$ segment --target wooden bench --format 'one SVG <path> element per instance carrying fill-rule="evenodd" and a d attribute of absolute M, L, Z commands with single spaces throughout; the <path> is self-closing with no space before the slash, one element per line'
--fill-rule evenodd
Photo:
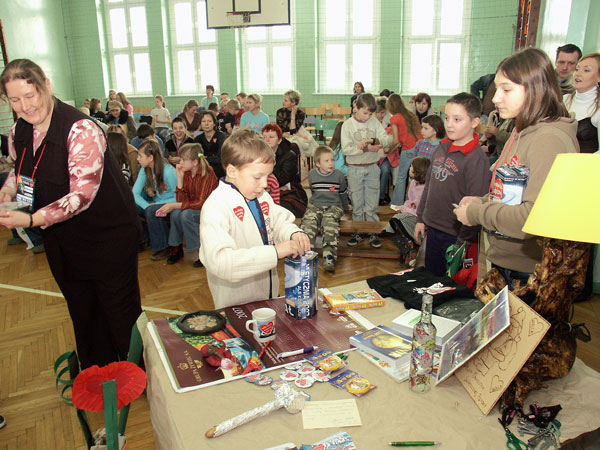
<path fill-rule="evenodd" d="M 388 259 L 396 259 L 400 256 L 397 247 L 388 239 L 382 238 L 382 247 L 377 249 L 371 246 L 367 236 L 356 246 L 348 246 L 347 243 L 349 237 L 357 233 L 365 235 L 374 234 L 380 234 L 387 225 L 389 221 L 396 212 L 388 206 L 378 206 L 378 214 L 380 221 L 353 221 L 351 211 L 345 212 L 340 221 L 340 236 L 338 248 L 338 256 L 347 256 Z M 301 226 L 302 219 L 297 217 L 295 224 Z M 320 247 L 317 251 L 321 253 Z"/>

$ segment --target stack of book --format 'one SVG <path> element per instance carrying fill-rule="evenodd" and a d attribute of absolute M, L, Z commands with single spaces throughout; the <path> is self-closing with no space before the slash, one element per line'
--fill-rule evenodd
<path fill-rule="evenodd" d="M 393 370 L 397 370 L 405 366 L 409 362 L 411 353 L 412 339 L 386 326 L 380 325 L 374 328 L 357 335 L 350 337 L 350 344 L 355 347 L 383 361 Z"/>

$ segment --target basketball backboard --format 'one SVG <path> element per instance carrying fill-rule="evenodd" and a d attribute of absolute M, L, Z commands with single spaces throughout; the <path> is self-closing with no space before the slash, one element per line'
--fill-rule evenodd
<path fill-rule="evenodd" d="M 206 0 L 207 16 L 207 28 L 211 29 L 232 28 L 251 26 L 286 25 L 290 25 L 290 0 Z"/>

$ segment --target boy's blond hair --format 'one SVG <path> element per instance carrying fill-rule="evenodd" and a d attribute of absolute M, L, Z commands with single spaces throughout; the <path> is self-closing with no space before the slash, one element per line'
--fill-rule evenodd
<path fill-rule="evenodd" d="M 252 93 L 247 96 L 247 99 L 250 99 L 254 101 L 255 103 L 260 105 L 262 102 L 262 97 L 261 95 L 256 93 Z"/>
<path fill-rule="evenodd" d="M 227 166 L 231 164 L 238 169 L 247 164 L 257 161 L 261 163 L 275 163 L 275 153 L 259 134 L 253 130 L 247 129 L 240 129 L 232 134 L 230 137 L 225 140 L 221 149 L 221 160 L 223 168 L 227 171 Z"/>
<path fill-rule="evenodd" d="M 320 164 L 320 159 L 323 154 L 328 153 L 334 155 L 334 152 L 329 146 L 325 145 L 319 145 L 316 149 L 313 158 L 316 164 L 318 161 Z"/>
<path fill-rule="evenodd" d="M 230 99 L 227 104 L 227 105 L 229 108 L 233 108 L 238 111 L 241 110 L 241 106 L 239 101 L 236 99 Z"/>

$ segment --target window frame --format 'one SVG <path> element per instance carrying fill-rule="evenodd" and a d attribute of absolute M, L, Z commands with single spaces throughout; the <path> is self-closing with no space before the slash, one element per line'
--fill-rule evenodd
<path fill-rule="evenodd" d="M 412 35 L 413 0 L 405 1 L 404 11 L 405 23 L 405 30 L 403 34 L 403 44 L 401 48 L 401 59 L 400 82 L 401 92 L 406 93 L 426 92 L 433 96 L 445 96 L 452 95 L 459 91 L 468 91 L 468 67 L 470 44 L 470 31 L 471 23 L 470 19 L 471 5 L 471 0 L 463 0 L 462 30 L 461 34 L 441 35 L 442 0 L 433 0 L 433 29 L 431 35 Z M 417 87 L 411 84 L 411 52 L 413 44 L 432 44 L 432 67 L 430 85 Z M 439 86 L 440 80 L 443 73 L 440 60 L 441 56 L 440 46 L 444 44 L 461 44 L 461 53 L 459 65 L 459 75 L 458 86 L 454 88 L 444 88 Z"/>
<path fill-rule="evenodd" d="M 215 35 L 214 41 L 210 42 L 200 42 L 198 35 L 199 34 L 198 11 L 202 8 L 206 15 L 206 0 L 170 0 L 168 3 L 168 18 L 170 39 L 171 45 L 169 51 L 172 63 L 173 89 L 173 95 L 185 95 L 203 93 L 207 84 L 213 85 L 215 89 L 216 94 L 220 92 L 219 53 L 217 31 L 213 29 L 208 29 L 208 31 L 213 31 Z M 193 38 L 191 43 L 179 44 L 177 42 L 175 8 L 175 4 L 189 3 L 192 9 Z M 192 90 L 184 90 L 180 89 L 180 80 L 178 55 L 180 51 L 193 51 L 194 57 L 195 78 L 196 88 Z M 207 50 L 214 50 L 216 63 L 216 76 L 214 80 L 204 80 L 202 74 L 202 69 L 200 53 Z"/>
<path fill-rule="evenodd" d="M 241 90 L 248 93 L 258 92 L 262 95 L 277 95 L 290 89 L 296 89 L 296 31 L 293 8 L 290 12 L 290 25 L 274 25 L 258 27 L 252 27 L 236 30 L 239 34 L 239 50 L 242 68 L 241 73 Z M 267 87 L 263 88 L 250 85 L 250 73 L 249 71 L 251 66 L 248 54 L 251 48 L 265 48 L 266 52 Z M 275 80 L 275 74 L 278 65 L 274 61 L 273 50 L 278 47 L 286 47 L 290 47 L 290 55 L 291 74 L 290 85 L 286 87 L 276 87 L 274 82 Z M 276 27 L 289 26 L 291 30 L 291 36 L 287 39 L 274 39 L 272 35 Z M 249 40 L 247 35 L 250 28 L 264 28 L 266 32 L 266 38 L 263 40 Z"/>
<path fill-rule="evenodd" d="M 317 16 L 318 20 L 317 33 L 317 38 L 319 42 L 317 46 L 318 55 L 316 83 L 316 90 L 318 94 L 346 94 L 353 91 L 353 86 L 356 81 L 364 82 L 366 91 L 379 89 L 381 71 L 381 42 L 380 38 L 381 28 L 381 0 L 373 0 L 373 31 L 371 36 L 353 36 L 353 30 L 354 20 L 363 20 L 360 14 L 354 15 L 354 0 L 346 0 L 346 12 L 345 35 L 341 37 L 327 37 L 326 32 L 326 1 L 318 2 Z M 326 86 L 327 72 L 327 44 L 345 44 L 345 83 L 338 88 L 331 88 Z M 354 80 L 354 71 L 353 49 L 355 44 L 372 44 L 372 85 L 367 86 L 362 79 Z"/>
<path fill-rule="evenodd" d="M 138 7 L 143 7 L 145 15 L 147 13 L 145 0 L 104 1 L 104 22 L 106 30 L 106 46 L 109 63 L 109 78 L 111 86 L 116 90 L 121 90 L 118 88 L 115 58 L 123 55 L 127 56 L 129 62 L 131 90 L 122 90 L 127 96 L 140 96 L 151 95 L 153 91 L 151 75 L 148 82 L 150 86 L 148 90 L 138 87 L 138 81 L 136 73 L 135 56 L 140 54 L 147 55 L 149 68 L 151 68 L 149 45 L 148 22 L 146 17 L 146 45 L 142 46 L 133 46 L 132 41 L 131 12 L 131 8 Z M 112 34 L 111 11 L 117 9 L 124 9 L 125 14 L 127 45 L 122 48 L 113 48 Z"/>

